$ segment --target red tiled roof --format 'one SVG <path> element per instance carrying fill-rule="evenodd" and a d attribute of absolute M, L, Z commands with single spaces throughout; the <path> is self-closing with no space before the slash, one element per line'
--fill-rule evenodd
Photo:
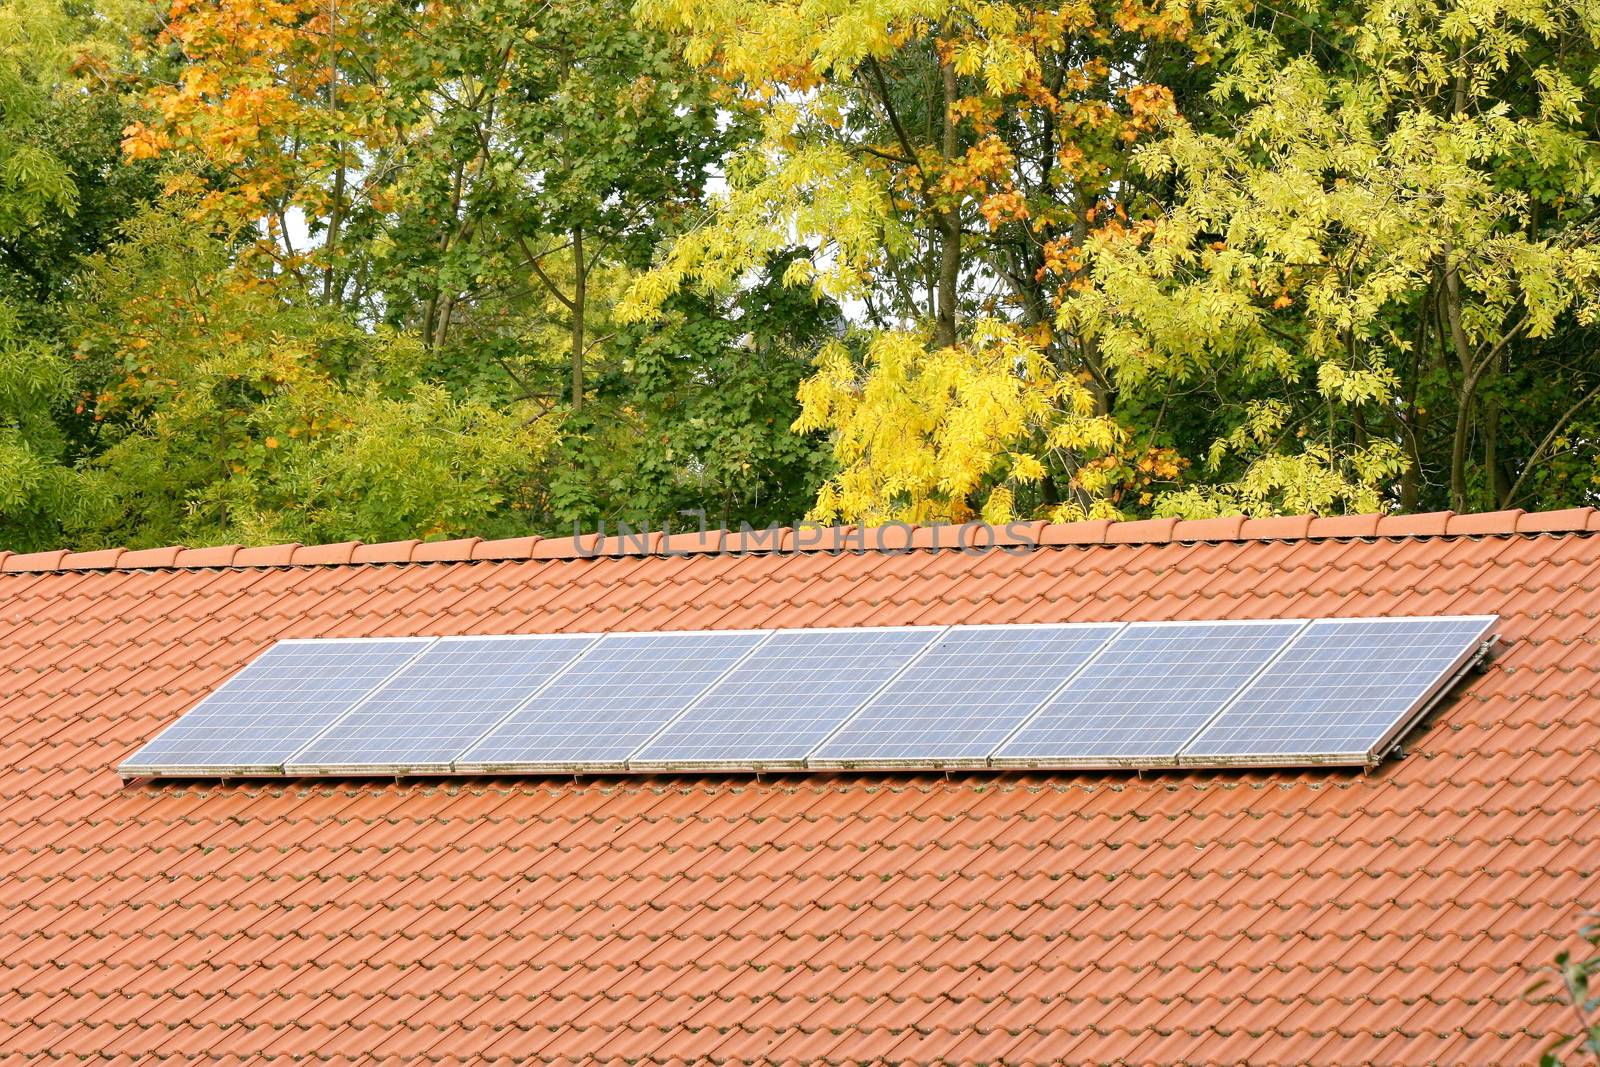
<path fill-rule="evenodd" d="M 1564 513 L 1076 524 L 1022 529 L 1037 551 L 866 553 L 792 550 L 816 531 L 740 556 L 705 551 L 721 538 L 616 559 L 570 539 L 33 554 L 0 563 L 0 1065 L 64 1059 L 237 1063 L 267 1055 L 328 1063 L 623 1062 L 1527 1062 L 1568 1021 L 1564 1009 L 1527 989 L 1600 899 L 1600 537 L 1600 516 L 1584 509 Z M 1503 616 L 1500 656 L 1412 738 L 1408 755 L 1366 775 L 1346 771 L 912 776 L 839 775 L 122 785 L 115 764 L 275 639 L 284 637 L 920 623 L 1177 619 L 1484 612 Z"/>

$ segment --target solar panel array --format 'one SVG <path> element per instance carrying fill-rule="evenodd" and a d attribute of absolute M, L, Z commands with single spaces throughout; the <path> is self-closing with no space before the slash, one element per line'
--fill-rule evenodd
<path fill-rule="evenodd" d="M 1416 618 L 914 627 L 283 641 L 269 649 L 120 766 L 124 776 L 292 775 L 945 767 L 1099 767 L 1375 764 L 1489 647 L 1495 616 Z"/>

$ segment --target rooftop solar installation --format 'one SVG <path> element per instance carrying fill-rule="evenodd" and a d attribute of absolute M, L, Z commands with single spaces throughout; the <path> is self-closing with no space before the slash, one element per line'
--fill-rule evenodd
<path fill-rule="evenodd" d="M 1493 616 L 1462 617 L 841 628 L 389 639 L 287 640 L 273 646 L 120 766 L 126 777 L 805 769 L 1171 767 L 1377 763 L 1492 645 Z"/>
<path fill-rule="evenodd" d="M 443 638 L 439 640 L 288 760 L 288 773 L 317 772 L 448 771 L 454 758 L 552 679 L 599 639 L 594 635 L 541 635 L 529 636 Z"/>
<path fill-rule="evenodd" d="M 1497 619 L 1492 616 L 1378 619 L 1328 619 L 1310 622 L 1289 648 L 1236 697 L 1180 754 L 1181 764 L 1370 764 L 1382 758 L 1395 740 L 1475 657 Z"/>
<path fill-rule="evenodd" d="M 267 774 L 279 772 L 287 758 L 433 641 L 429 639 L 285 640 L 273 645 L 118 768 L 125 775 L 190 775 Z"/>
<path fill-rule="evenodd" d="M 614 633 L 604 638 L 587 656 L 488 733 L 457 760 L 457 770 L 484 772 L 505 770 L 574 767 L 622 769 L 628 757 L 768 635 L 764 632 L 713 631 L 676 633 Z"/>
<path fill-rule="evenodd" d="M 792 766 L 799 767 L 811 749 L 934 641 L 943 628 L 780 630 L 629 760 L 632 768 Z"/>
<path fill-rule="evenodd" d="M 1083 625 L 1045 625 L 956 626 L 940 637 L 914 667 L 896 678 L 811 754 L 806 765 L 819 768 L 894 763 L 912 766 L 984 766 L 990 753 L 1065 681 L 1086 664 L 1121 627 L 1117 624 Z"/>
<path fill-rule="evenodd" d="M 1127 766 L 1173 764 L 1178 752 L 1274 654 L 1278 653 L 1305 624 L 1297 621 L 1131 624 L 993 754 L 996 766 Z"/>

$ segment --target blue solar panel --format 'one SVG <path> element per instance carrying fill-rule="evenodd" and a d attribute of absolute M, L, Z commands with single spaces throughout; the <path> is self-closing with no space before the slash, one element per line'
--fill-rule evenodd
<path fill-rule="evenodd" d="M 1303 625 L 1298 621 L 1132 624 L 1106 646 L 1097 657 L 993 755 L 995 765 L 1113 765 L 1173 762 L 1179 750 Z"/>
<path fill-rule="evenodd" d="M 273 646 L 119 767 L 124 775 L 310 774 L 529 770 L 962 766 L 1136 766 L 1371 764 L 1383 756 L 1479 650 L 1497 619 L 1484 617 L 879 628 L 494 637 L 286 641 Z"/>
<path fill-rule="evenodd" d="M 457 767 L 487 770 L 574 764 L 622 766 L 630 755 L 743 656 L 765 639 L 765 632 L 713 631 L 690 633 L 611 634 L 577 664 L 479 741 L 457 761 Z"/>
<path fill-rule="evenodd" d="M 980 763 L 1051 694 L 1121 628 L 1115 624 L 1031 626 L 966 626 L 954 628 L 812 753 L 807 764 L 820 767 L 866 762 L 950 763 L 962 760 Z"/>
<path fill-rule="evenodd" d="M 425 647 L 432 639 L 288 640 L 274 645 L 120 766 L 123 775 L 166 774 L 270 773 L 279 770 L 286 759 Z"/>
<path fill-rule="evenodd" d="M 542 635 L 538 636 L 446 638 L 438 642 L 290 759 L 287 770 L 448 769 L 452 760 L 598 640 L 592 635 Z"/>
<path fill-rule="evenodd" d="M 1373 762 L 1477 650 L 1495 621 L 1493 617 L 1361 619 L 1322 620 L 1311 623 L 1284 653 L 1182 751 L 1181 764 L 1248 762 L 1259 763 Z"/>
<path fill-rule="evenodd" d="M 933 640 L 940 629 L 780 630 L 630 760 L 630 766 L 652 767 L 677 765 L 748 766 L 763 764 L 799 765 L 809 751 Z"/>

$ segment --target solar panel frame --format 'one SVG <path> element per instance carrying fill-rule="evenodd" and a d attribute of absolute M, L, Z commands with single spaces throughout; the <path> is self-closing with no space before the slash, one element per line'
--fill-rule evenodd
<path fill-rule="evenodd" d="M 746 770 L 806 770 L 806 757 L 817 741 L 793 758 L 774 758 L 755 756 L 747 758 L 674 758 L 645 755 L 680 724 L 688 720 L 723 685 L 729 682 L 736 672 L 787 635 L 890 633 L 927 634 L 927 640 L 909 657 L 841 716 L 840 723 L 845 721 L 927 653 L 940 636 L 949 630 L 950 626 L 868 626 L 864 627 L 827 627 L 778 629 L 771 631 L 771 637 L 705 691 L 676 717 L 638 748 L 627 761 L 628 771 L 659 772 L 722 772 Z M 835 723 L 828 733 L 840 725 Z"/>
<path fill-rule="evenodd" d="M 703 695 L 762 647 L 776 631 L 745 628 L 718 630 L 618 631 L 606 634 L 558 676 L 532 694 L 492 728 L 481 735 L 462 751 L 454 762 L 454 772 L 466 774 L 528 773 L 539 774 L 569 774 L 624 772 L 628 770 L 628 757 L 645 746 Z M 711 636 L 754 637 L 756 641 L 699 689 L 687 703 L 620 758 L 592 760 L 489 760 L 468 758 L 498 732 L 581 668 L 585 660 L 601 652 L 607 639 L 672 638 L 700 638 Z"/>
<path fill-rule="evenodd" d="M 198 777 L 215 778 L 263 776 L 283 776 L 285 763 L 306 741 L 298 738 L 292 748 L 284 746 L 284 758 L 276 761 L 261 760 L 221 762 L 141 761 L 140 756 L 173 734 L 197 728 L 195 716 L 212 702 L 226 702 L 242 686 L 250 684 L 252 671 L 263 666 L 265 661 L 281 651 L 291 655 L 294 650 L 359 646 L 374 648 L 380 645 L 414 645 L 386 674 L 359 691 L 359 695 L 336 711 L 329 712 L 328 722 L 316 727 L 316 734 L 338 719 L 434 645 L 439 638 L 432 636 L 418 637 L 336 638 L 284 638 L 274 642 L 193 705 L 116 768 L 122 778 Z"/>
<path fill-rule="evenodd" d="M 1277 649 L 1243 676 L 1231 690 L 1225 689 L 1219 707 L 1227 707 L 1243 686 L 1247 686 L 1293 642 L 1308 622 L 1303 619 L 1265 619 L 1261 620 L 1162 620 L 1130 622 L 1101 646 L 1098 652 L 1054 692 L 991 753 L 987 765 L 994 769 L 1061 769 L 1065 770 L 1171 768 L 1178 766 L 1177 755 L 1193 736 L 1191 732 L 1170 745 L 1170 752 L 1153 753 L 1125 751 L 1121 753 L 1007 755 L 1003 754 L 1076 686 L 1081 684 L 1113 655 L 1119 641 L 1134 638 L 1135 631 L 1160 631 L 1190 628 L 1261 629 L 1272 627 L 1290 627 Z M 1214 719 L 1214 711 L 1199 728 Z"/>
<path fill-rule="evenodd" d="M 1187 768 L 1355 766 L 1373 767 L 1382 761 L 1419 722 L 1450 694 L 1463 678 L 1489 655 L 1498 636 L 1492 632 L 1501 619 L 1496 615 L 1329 617 L 1306 620 L 1307 624 L 1282 652 L 1191 738 L 1179 753 L 1178 766 Z M 1362 625 L 1376 622 L 1453 623 L 1476 623 L 1480 625 L 1461 650 L 1408 705 L 1367 749 L 1335 751 L 1317 750 L 1222 753 L 1194 753 L 1190 750 L 1220 723 L 1265 677 L 1273 665 L 1290 655 L 1317 625 Z"/>
<path fill-rule="evenodd" d="M 550 643 L 580 641 L 587 643 L 550 675 L 523 695 L 509 711 L 499 713 L 490 729 L 554 682 L 592 650 L 605 635 L 597 632 L 584 631 L 570 633 L 459 635 L 440 638 L 352 706 L 338 719 L 301 747 L 283 766 L 286 775 L 349 776 L 437 776 L 455 774 L 454 759 L 484 736 L 482 730 L 450 750 L 450 757 L 442 760 L 377 760 L 358 762 L 308 759 L 303 758 L 326 738 L 368 711 L 373 703 L 389 694 L 407 671 L 420 666 L 427 655 L 447 646 L 471 643 Z"/>
<path fill-rule="evenodd" d="M 804 763 L 808 770 L 907 770 L 988 769 L 989 758 L 996 746 L 990 745 L 982 755 L 925 757 L 887 756 L 842 757 L 822 755 L 833 744 L 867 716 L 899 686 L 910 684 L 920 670 L 925 669 L 941 650 L 940 645 L 958 635 L 977 632 L 1074 631 L 1101 631 L 1098 644 L 1085 660 L 1068 671 L 1065 677 L 1045 691 L 1042 701 L 1034 701 L 1018 722 L 1025 722 L 1036 713 L 1041 703 L 1047 702 L 1127 627 L 1119 622 L 960 624 L 949 627 L 902 670 L 813 748 Z M 1001 737 L 1002 744 L 1016 729 L 1012 726 Z"/>

